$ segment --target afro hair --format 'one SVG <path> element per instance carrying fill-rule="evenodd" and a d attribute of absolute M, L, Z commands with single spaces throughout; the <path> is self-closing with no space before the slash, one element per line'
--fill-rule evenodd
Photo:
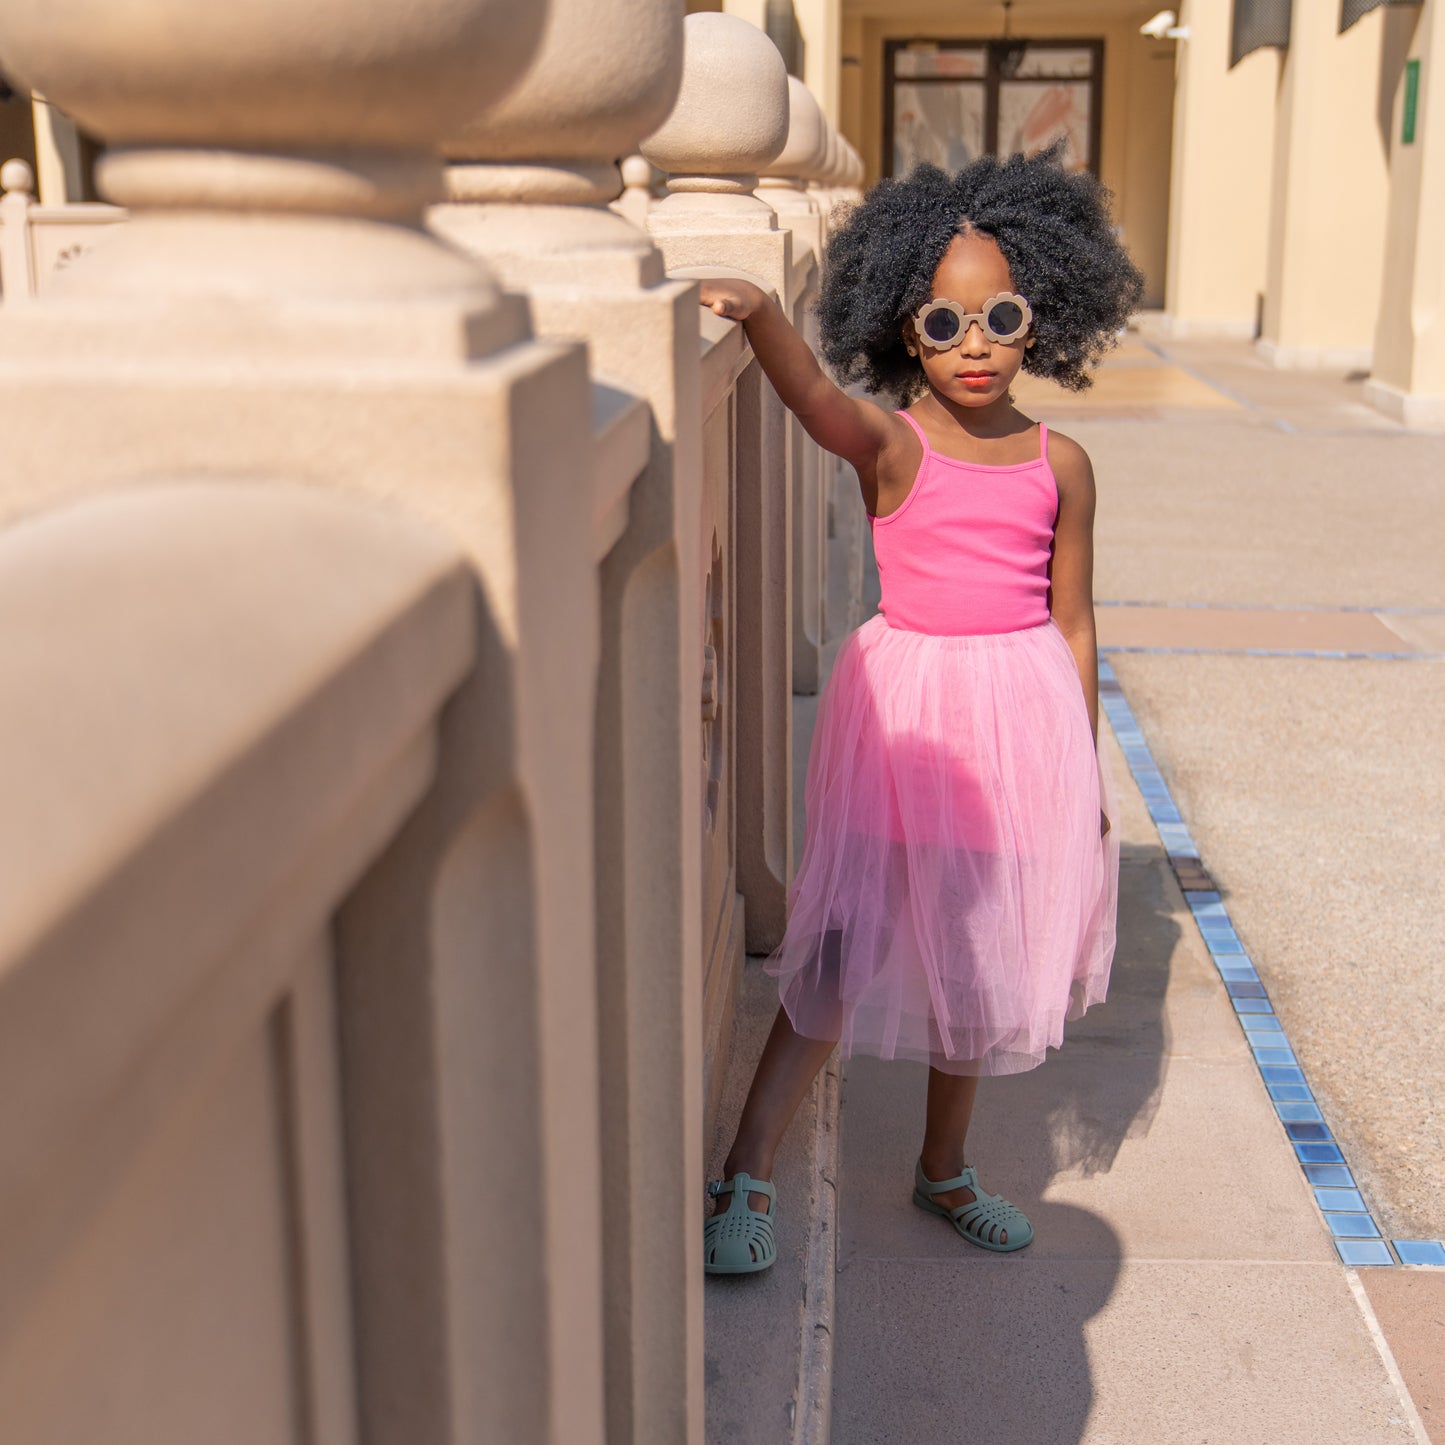
<path fill-rule="evenodd" d="M 1032 157 L 979 158 L 952 177 L 933 165 L 920 164 L 903 180 L 882 180 L 850 211 L 830 242 L 817 308 L 822 353 L 841 383 L 862 382 L 871 390 L 911 402 L 926 388 L 922 370 L 906 351 L 901 328 L 931 296 L 934 275 L 954 235 L 975 231 L 993 238 L 1007 261 L 1015 286 L 1033 308 L 1035 345 L 1025 353 L 1024 369 L 1078 392 L 1093 384 L 1089 369 L 1112 347 L 1142 294 L 1143 278 L 1112 231 L 1109 192 L 1089 173 L 1064 170 L 1056 147 Z"/>

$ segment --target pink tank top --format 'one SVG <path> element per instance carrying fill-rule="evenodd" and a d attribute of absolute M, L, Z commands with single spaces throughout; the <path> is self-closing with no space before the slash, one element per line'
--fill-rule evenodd
<path fill-rule="evenodd" d="M 882 593 L 881 611 L 891 627 L 937 635 L 972 635 L 1011 632 L 1043 624 L 1048 618 L 1048 569 L 1058 502 L 1057 485 L 1047 459 L 1047 428 L 1040 424 L 1040 456 L 1030 462 L 1001 466 L 970 463 L 935 454 L 914 418 L 899 411 L 923 444 L 923 458 L 912 488 L 901 506 L 886 517 L 870 519 Z"/>

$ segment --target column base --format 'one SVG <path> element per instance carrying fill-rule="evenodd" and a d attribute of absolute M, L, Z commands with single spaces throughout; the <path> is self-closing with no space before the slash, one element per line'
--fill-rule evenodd
<path fill-rule="evenodd" d="M 1373 350 L 1368 347 L 1287 346 L 1267 338 L 1260 338 L 1256 344 L 1257 351 L 1266 363 L 1280 370 L 1368 370 L 1373 362 Z"/>
<path fill-rule="evenodd" d="M 1132 320 L 1141 334 L 1176 340 L 1253 340 L 1257 335 L 1254 318 L 1218 318 L 1181 316 L 1159 311 L 1148 311 L 1137 314 Z"/>
<path fill-rule="evenodd" d="M 1445 429 L 1445 395 L 1424 395 L 1407 392 L 1386 382 L 1371 378 L 1365 382 L 1365 396 L 1370 405 L 1408 427 L 1426 429 Z"/>

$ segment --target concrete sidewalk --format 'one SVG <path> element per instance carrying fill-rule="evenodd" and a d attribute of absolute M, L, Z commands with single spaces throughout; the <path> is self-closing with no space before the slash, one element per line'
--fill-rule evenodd
<path fill-rule="evenodd" d="M 1012 1197 L 1033 1219 L 1036 1241 L 1019 1255 L 993 1257 L 958 1240 L 946 1223 L 910 1206 L 911 1176 L 920 1138 L 924 1069 L 851 1060 L 844 1075 L 833 1441 L 838 1445 L 887 1445 L 967 1434 L 1003 1445 L 1141 1445 L 1145 1442 L 1409 1442 L 1423 1439 L 1350 1272 L 1341 1265 L 1258 1075 L 1248 1046 L 1121 757 L 1107 738 L 1121 786 L 1121 941 L 1108 1002 L 1073 1026 L 1065 1050 L 1036 1072 L 983 1084 L 969 1149 L 986 1187 Z"/>

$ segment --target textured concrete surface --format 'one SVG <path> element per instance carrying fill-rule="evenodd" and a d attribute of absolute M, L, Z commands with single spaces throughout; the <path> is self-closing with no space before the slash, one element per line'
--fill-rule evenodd
<path fill-rule="evenodd" d="M 1384 1333 L 1391 1341 L 1396 1362 L 1433 1445 L 1445 1445 L 1445 1270 L 1362 1270 L 1360 1278 Z"/>
<path fill-rule="evenodd" d="M 1106 1258 L 1047 1261 L 870 1262 L 859 1266 L 841 1295 L 839 1329 L 848 1368 L 840 1366 L 834 1406 L 834 1445 L 897 1445 L 910 1441 L 985 1440 L 998 1445 L 1130 1445 L 1238 1441 L 1256 1445 L 1337 1441 L 1358 1445 L 1411 1445 L 1414 1435 L 1366 1333 L 1341 1269 L 1329 1264 L 1122 1261 Z"/>
<path fill-rule="evenodd" d="M 799 1388 L 799 1365 L 805 1297 L 807 1226 L 813 1180 L 817 1106 L 815 1093 L 802 1105 L 775 1163 L 777 1263 L 757 1275 L 708 1278 L 704 1292 L 706 1441 L 781 1445 L 792 1440 Z M 776 985 L 761 972 L 761 960 L 749 958 L 735 1019 L 734 1042 L 724 1089 L 720 1128 L 710 1150 L 708 1178 L 718 1178 L 752 1073 L 777 1007 Z"/>
<path fill-rule="evenodd" d="M 852 1059 L 845 1068 L 833 1439 L 836 1445 L 942 1438 L 966 1418 L 971 1432 L 1004 1445 L 1135 1445 L 1141 1441 L 1316 1441 L 1326 1434 L 1355 1443 L 1413 1440 L 1409 1419 L 1254 1070 L 1246 1044 L 1117 751 L 1105 737 L 1120 785 L 1121 941 L 1109 1000 L 1072 1026 L 1064 1048 L 1038 1071 L 982 1084 L 969 1149 L 985 1187 L 1006 1194 L 1030 1214 L 1037 1236 L 1027 1252 L 998 1258 L 972 1248 L 910 1203 L 911 1171 L 920 1137 L 924 1068 Z"/>
<path fill-rule="evenodd" d="M 1389 1234 L 1409 1238 L 1445 1237 L 1445 1028 L 1439 1018 L 1445 975 L 1445 887 L 1437 866 L 1445 817 L 1445 663 L 1114 654 L 1116 671 L 1326 1109 Z M 1229 604 L 1218 608 L 1100 608 L 1101 631 L 1120 643 L 1184 646 L 1286 645 L 1401 652 L 1445 650 L 1445 513 L 1440 504 L 1445 435 L 1408 432 L 1364 405 L 1360 377 L 1274 370 L 1244 344 L 1148 342 L 1160 356 L 1241 401 L 1232 411 L 1161 413 L 1159 423 L 1120 420 L 1057 394 L 1040 409 L 1075 409 L 1066 425 L 1092 450 L 1100 487 L 1096 596 L 1122 600 Z M 1400 641 L 1373 648 L 1380 631 Z"/>
<path fill-rule="evenodd" d="M 1423 621 L 1441 622 L 1445 619 L 1341 609 L 1266 609 L 1193 605 L 1188 607 L 1133 605 L 1097 607 L 1098 644 L 1104 648 L 1158 648 L 1220 650 L 1296 650 L 1358 652 L 1406 655 L 1444 650 L 1429 640 L 1431 630 L 1410 625 Z"/>
<path fill-rule="evenodd" d="M 1131 655 L 1115 657 L 1114 667 L 1328 1118 L 1391 1237 L 1445 1238 L 1445 981 L 1445 879 L 1439 868 L 1445 833 L 1445 664 Z"/>

